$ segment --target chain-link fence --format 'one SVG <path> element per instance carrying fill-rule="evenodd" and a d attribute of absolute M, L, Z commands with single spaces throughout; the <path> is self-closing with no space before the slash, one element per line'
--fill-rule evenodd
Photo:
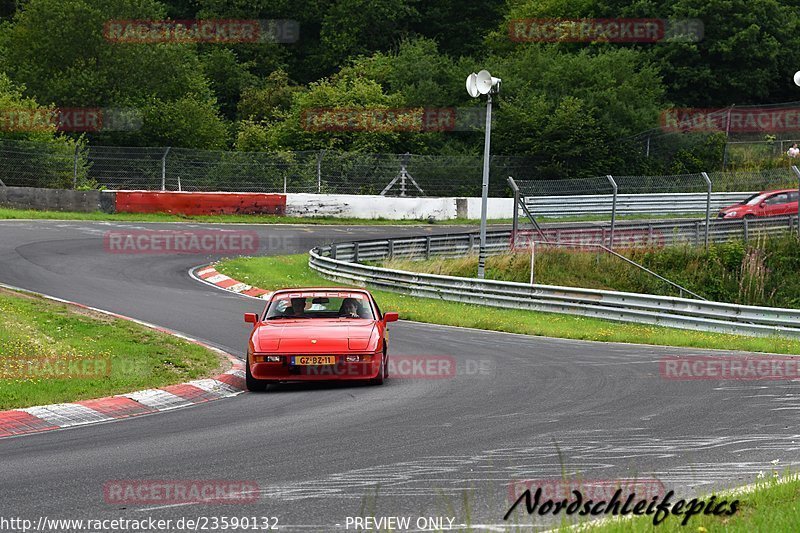
<path fill-rule="evenodd" d="M 327 194 L 380 194 L 390 196 L 440 196 L 475 197 L 481 195 L 482 161 L 481 156 L 459 155 L 374 154 L 310 151 L 267 153 L 199 150 L 179 148 L 87 146 L 70 141 L 36 142 L 0 139 L 0 183 L 9 186 L 154 190 L 314 193 Z M 490 161 L 490 197 L 507 197 L 513 194 L 505 179 L 510 175 L 516 179 L 532 213 L 538 216 L 610 215 L 615 192 L 617 215 L 652 215 L 700 213 L 704 211 L 708 181 L 712 183 L 712 207 L 718 208 L 756 191 L 796 187 L 797 181 L 790 168 L 775 168 L 754 172 L 716 172 L 702 173 L 661 176 L 622 176 L 551 180 L 538 178 L 536 161 L 528 157 L 493 156 Z"/>
<path fill-rule="evenodd" d="M 151 147 L 70 146 L 66 145 L 5 140 L 0 143 L 0 177 L 7 186 L 50 187 L 68 188 L 90 186 L 112 189 L 297 193 L 380 194 L 390 196 L 476 196 L 481 194 L 482 162 L 481 156 L 346 153 L 330 151 L 304 151 L 271 153 L 197 150 L 181 148 Z M 493 156 L 490 163 L 491 175 L 508 175 L 529 176 L 532 171 L 531 161 L 524 157 Z M 507 186 L 498 179 L 489 189 L 492 196 L 508 196 Z"/>
<path fill-rule="evenodd" d="M 662 176 L 611 176 L 583 179 L 551 180 L 508 180 L 515 197 L 514 227 L 520 231 L 543 233 L 536 219 L 576 219 L 597 221 L 598 235 L 602 235 L 600 243 L 613 242 L 615 227 L 620 218 L 629 219 L 628 232 L 639 233 L 626 236 L 632 239 L 644 239 L 647 243 L 667 236 L 653 234 L 654 228 L 647 219 L 662 221 L 666 218 L 683 217 L 693 219 L 698 237 L 704 232 L 707 243 L 709 223 L 712 219 L 734 220 L 767 219 L 797 216 L 800 196 L 800 171 L 796 166 L 752 172 L 717 172 Z"/>

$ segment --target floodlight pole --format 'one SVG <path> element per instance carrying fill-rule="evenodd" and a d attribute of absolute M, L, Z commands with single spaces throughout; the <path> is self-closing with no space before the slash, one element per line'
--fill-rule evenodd
<path fill-rule="evenodd" d="M 485 279 L 486 241 L 489 176 L 490 142 L 491 128 L 492 96 L 491 98 L 491 90 L 487 95 L 487 109 L 485 127 L 484 159 L 483 164 L 482 192 L 481 213 L 480 236 L 478 267 L 477 277 L 480 279 Z"/>

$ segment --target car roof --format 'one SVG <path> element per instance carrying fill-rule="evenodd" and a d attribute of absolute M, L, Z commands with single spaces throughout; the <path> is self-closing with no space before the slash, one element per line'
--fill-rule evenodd
<path fill-rule="evenodd" d="M 368 290 L 362 288 L 348 287 L 295 287 L 293 288 L 284 288 L 273 291 L 271 295 L 276 295 L 288 292 L 359 292 L 372 296 Z"/>
<path fill-rule="evenodd" d="M 780 193 L 797 192 L 798 192 L 798 189 L 793 188 L 791 189 L 787 189 L 773 190 L 763 191 L 758 195 L 764 195 Z"/>

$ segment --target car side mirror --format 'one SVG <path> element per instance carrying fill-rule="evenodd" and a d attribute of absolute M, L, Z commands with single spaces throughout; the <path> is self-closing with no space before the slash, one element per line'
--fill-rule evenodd
<path fill-rule="evenodd" d="M 384 315 L 384 322 L 388 323 L 391 322 L 395 322 L 399 320 L 399 314 L 396 312 L 386 312 Z"/>
<path fill-rule="evenodd" d="M 245 323 L 249 323 L 256 324 L 258 321 L 258 315 L 255 313 L 245 313 L 244 315 L 244 319 Z"/>

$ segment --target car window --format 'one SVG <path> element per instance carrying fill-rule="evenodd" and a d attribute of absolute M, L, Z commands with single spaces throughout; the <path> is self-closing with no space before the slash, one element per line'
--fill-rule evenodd
<path fill-rule="evenodd" d="M 769 205 L 776 205 L 783 204 L 788 202 L 788 193 L 780 193 L 767 198 L 766 203 Z"/>
<path fill-rule="evenodd" d="M 797 191 L 789 193 L 789 202 L 797 202 L 800 195 L 800 192 Z"/>
<path fill-rule="evenodd" d="M 759 203 L 760 203 L 762 197 L 762 193 L 757 193 L 753 195 L 742 201 L 740 205 L 755 205 Z"/>
<path fill-rule="evenodd" d="M 270 301 L 265 316 L 265 320 L 292 319 L 350 318 L 375 319 L 367 294 L 353 292 L 326 292 L 316 291 L 312 292 L 282 293 L 277 295 Z"/>

